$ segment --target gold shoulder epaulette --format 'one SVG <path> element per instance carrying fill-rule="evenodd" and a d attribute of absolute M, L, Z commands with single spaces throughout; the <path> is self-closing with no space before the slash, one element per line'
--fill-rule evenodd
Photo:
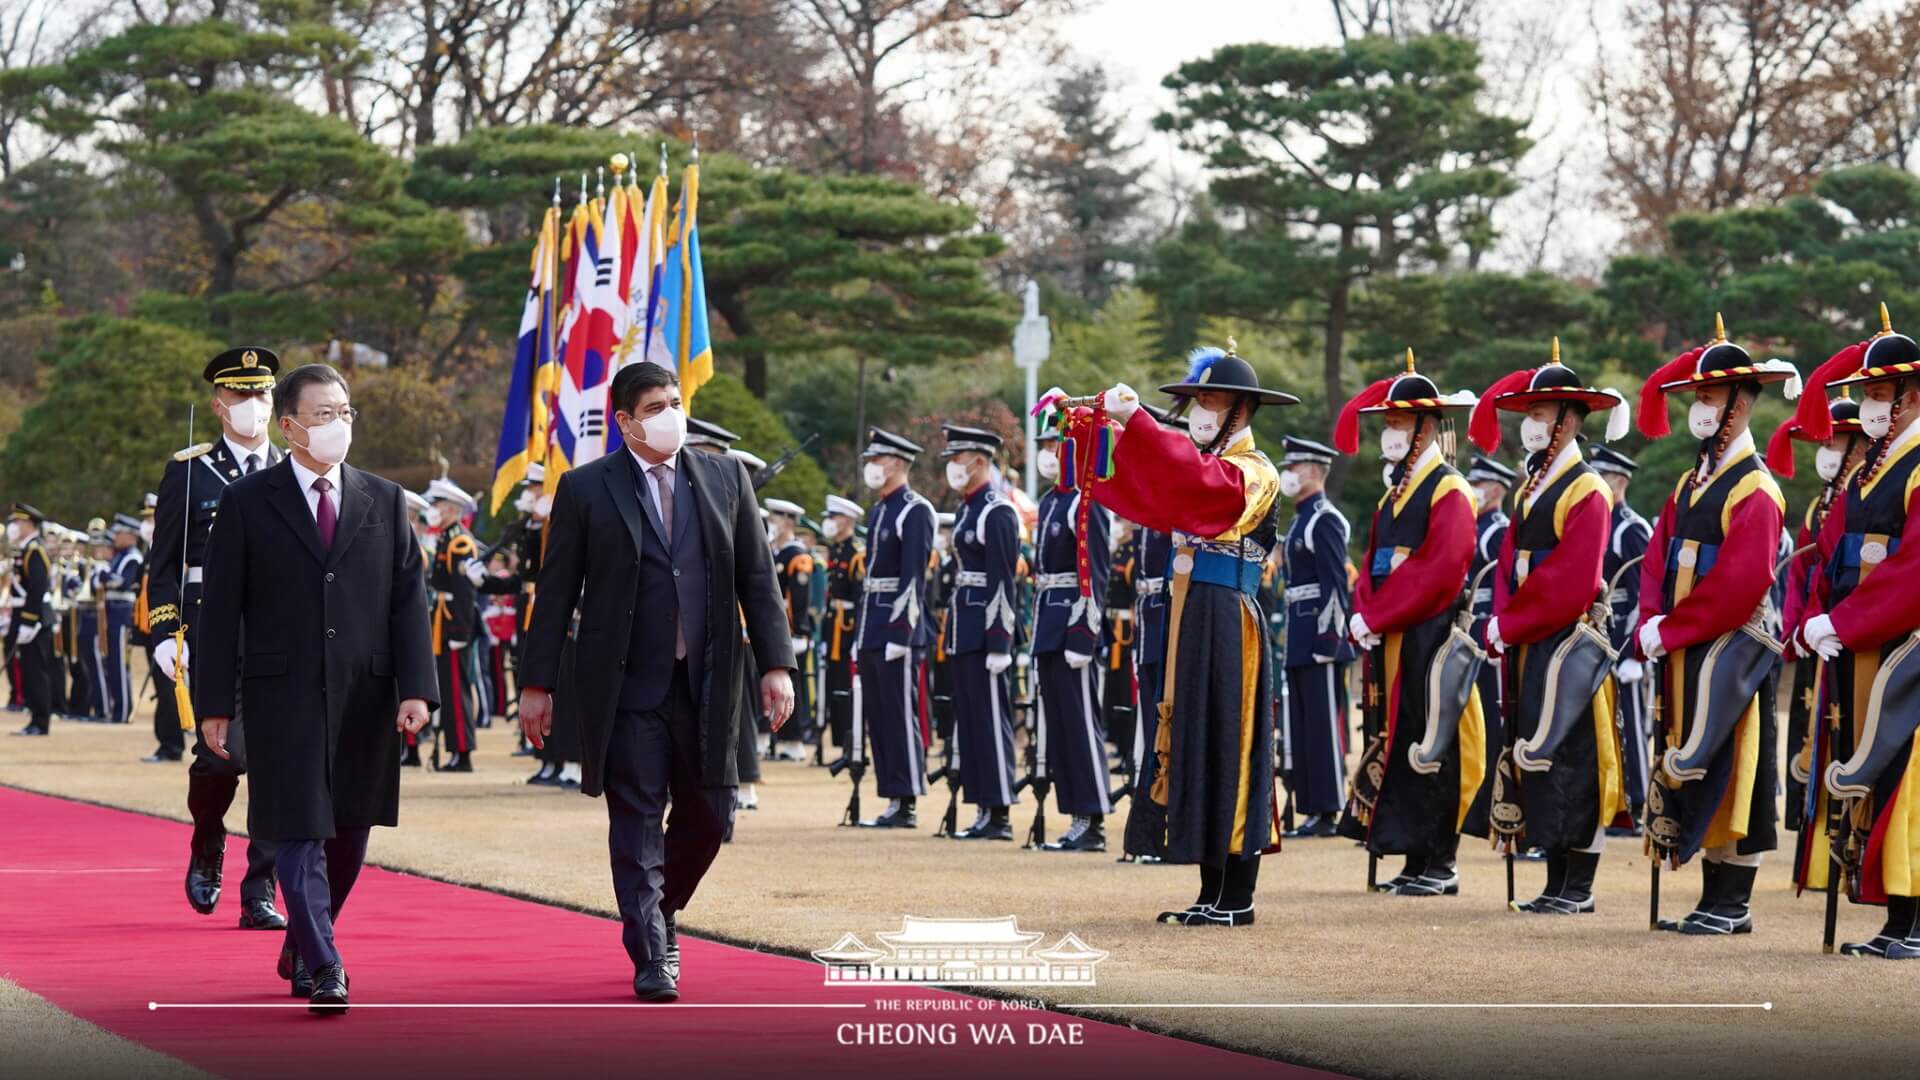
<path fill-rule="evenodd" d="M 186 462 L 210 452 L 214 447 L 213 442 L 204 442 L 178 451 L 173 455 L 174 461 Z"/>

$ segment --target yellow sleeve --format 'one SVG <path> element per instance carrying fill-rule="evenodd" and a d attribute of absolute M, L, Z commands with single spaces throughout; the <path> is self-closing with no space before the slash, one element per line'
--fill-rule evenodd
<path fill-rule="evenodd" d="M 1732 515 L 1741 502 L 1755 493 L 1764 493 L 1773 500 L 1784 517 L 1786 508 L 1785 498 L 1772 476 L 1764 470 L 1757 469 L 1740 479 L 1722 507 L 1721 524 L 1723 534 L 1730 529 Z"/>
<path fill-rule="evenodd" d="M 1278 488 L 1278 470 L 1262 455 L 1250 453 L 1222 457 L 1222 461 L 1232 465 L 1242 471 L 1245 494 L 1245 507 L 1240 518 L 1233 527 L 1213 539 L 1228 542 L 1241 539 L 1264 522 L 1270 513 Z"/>
<path fill-rule="evenodd" d="M 1556 502 L 1554 517 L 1555 536 L 1564 535 L 1565 519 L 1573 508 L 1597 491 L 1606 499 L 1609 509 L 1613 504 L 1611 489 L 1596 473 L 1588 472 L 1575 477 Z"/>

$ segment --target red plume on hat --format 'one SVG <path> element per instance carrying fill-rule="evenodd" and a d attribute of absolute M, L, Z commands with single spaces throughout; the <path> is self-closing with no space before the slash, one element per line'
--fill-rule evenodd
<path fill-rule="evenodd" d="M 1670 430 L 1667 404 L 1662 386 L 1690 376 L 1695 373 L 1699 359 L 1709 346 L 1701 346 L 1681 354 L 1658 369 L 1648 378 L 1641 388 L 1637 420 L 1639 429 L 1643 435 L 1651 439 L 1663 438 Z"/>
<path fill-rule="evenodd" d="M 1810 377 L 1799 401 L 1793 421 L 1807 437 L 1816 441 L 1823 441 L 1832 435 L 1832 424 L 1827 388 L 1830 382 L 1850 376 L 1862 367 L 1870 340 L 1856 343 L 1841 350 L 1818 367 Z"/>
<path fill-rule="evenodd" d="M 1537 369 L 1529 368 L 1512 372 L 1496 381 L 1479 398 L 1470 416 L 1468 431 L 1470 439 L 1487 455 L 1496 452 L 1501 442 L 1502 433 L 1495 399 L 1504 394 L 1518 392 L 1528 388 Z"/>
<path fill-rule="evenodd" d="M 1377 405 L 1384 401 L 1393 383 L 1400 376 L 1394 375 L 1371 384 L 1357 394 L 1345 404 L 1337 418 L 1333 433 L 1334 446 L 1341 452 L 1349 455 L 1357 453 L 1359 448 L 1358 418 L 1361 409 Z"/>
<path fill-rule="evenodd" d="M 1791 478 L 1795 471 L 1795 460 L 1793 442 L 1794 435 L 1802 430 L 1798 418 L 1790 418 L 1778 427 L 1768 441 L 1766 453 L 1766 462 L 1770 470 L 1780 476 Z"/>

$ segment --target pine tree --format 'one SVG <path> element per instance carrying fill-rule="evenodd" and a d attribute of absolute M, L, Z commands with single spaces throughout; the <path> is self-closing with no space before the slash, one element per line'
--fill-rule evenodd
<path fill-rule="evenodd" d="M 1067 71 L 1056 84 L 1046 106 L 1060 128 L 1041 153 L 1021 166 L 1021 174 L 1047 196 L 1056 222 L 1052 243 L 1032 260 L 1035 271 L 1051 275 L 1062 288 L 1095 307 L 1104 303 L 1140 254 L 1134 241 L 1137 212 L 1146 195 L 1139 183 L 1147 168 L 1129 162 L 1139 143 L 1122 141 L 1122 120 L 1109 105 L 1110 79 L 1105 67 L 1093 64 Z"/>

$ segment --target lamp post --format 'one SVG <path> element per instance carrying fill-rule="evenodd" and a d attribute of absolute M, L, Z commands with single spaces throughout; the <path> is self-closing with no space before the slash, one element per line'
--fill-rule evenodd
<path fill-rule="evenodd" d="M 1037 398 L 1037 371 L 1050 355 L 1050 322 L 1039 311 L 1039 289 L 1035 281 L 1029 280 L 1024 285 L 1024 313 L 1015 330 L 1012 344 L 1014 363 L 1024 371 L 1025 385 L 1025 467 L 1023 471 L 1024 490 L 1030 499 L 1037 497 L 1037 477 L 1034 465 L 1037 455 L 1037 420 L 1031 413 Z"/>

